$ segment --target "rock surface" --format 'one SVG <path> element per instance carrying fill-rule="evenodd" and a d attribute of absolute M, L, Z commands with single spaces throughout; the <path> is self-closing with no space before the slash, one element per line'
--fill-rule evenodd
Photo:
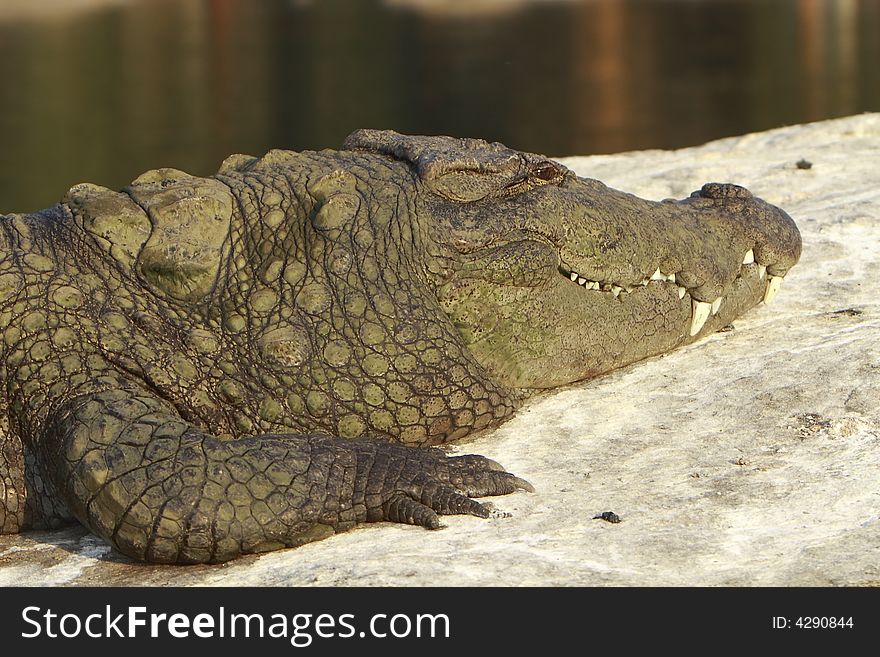
<path fill-rule="evenodd" d="M 697 148 L 564 159 L 577 172 L 646 198 L 684 197 L 707 181 L 735 182 L 788 211 L 801 228 L 805 251 L 771 305 L 753 310 L 729 329 L 669 355 L 637 364 L 595 381 L 556 391 L 532 402 L 509 423 L 455 449 L 487 455 L 534 484 L 538 493 L 496 498 L 496 518 L 448 517 L 441 532 L 390 524 L 368 526 L 296 549 L 245 558 L 219 566 L 171 567 L 133 564 L 81 528 L 0 537 L 0 585 L 880 585 L 880 275 L 880 114 L 869 114 L 716 141 Z M 612 524 L 592 517 L 613 510 L 623 521 Z"/>

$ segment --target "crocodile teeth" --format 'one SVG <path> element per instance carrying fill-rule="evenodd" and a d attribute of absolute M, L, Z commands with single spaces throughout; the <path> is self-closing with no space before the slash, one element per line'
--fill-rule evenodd
<path fill-rule="evenodd" d="M 658 267 L 654 273 L 647 280 L 666 282 L 666 281 L 675 282 L 676 279 L 675 274 L 664 274 Z M 643 285 L 646 284 L 643 280 Z"/>
<path fill-rule="evenodd" d="M 582 276 L 576 272 L 571 272 L 567 274 L 571 281 L 586 289 L 595 290 L 601 290 L 600 282 L 590 280 Z"/>
<path fill-rule="evenodd" d="M 753 249 L 749 249 L 751 250 L 747 251 L 743 259 L 742 264 L 745 265 L 751 264 L 755 262 L 755 259 Z"/>
<path fill-rule="evenodd" d="M 723 297 L 718 297 L 711 305 L 711 314 L 716 315 L 722 303 Z"/>
<path fill-rule="evenodd" d="M 767 287 L 766 287 L 763 300 L 764 304 L 769 304 L 778 292 L 783 281 L 783 277 L 779 276 L 771 276 L 768 277 Z"/>
<path fill-rule="evenodd" d="M 692 320 L 690 328 L 690 335 L 695 336 L 701 329 L 705 323 L 711 311 L 712 304 L 710 303 L 693 300 L 692 305 Z"/>
<path fill-rule="evenodd" d="M 622 287 L 616 285 L 612 285 L 611 287 L 611 291 L 613 294 L 616 299 L 623 290 Z"/>
<path fill-rule="evenodd" d="M 763 279 L 766 273 L 766 266 L 758 264 L 758 270 L 759 276 L 762 280 Z"/>
<path fill-rule="evenodd" d="M 686 288 L 681 286 L 677 286 L 678 290 L 678 295 L 679 299 L 683 299 L 684 296 L 687 292 Z"/>

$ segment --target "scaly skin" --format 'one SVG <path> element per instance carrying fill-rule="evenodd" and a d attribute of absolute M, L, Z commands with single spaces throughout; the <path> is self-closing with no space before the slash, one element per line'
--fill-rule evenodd
<path fill-rule="evenodd" d="M 405 522 L 436 529 L 441 513 L 489 514 L 474 498 L 531 487 L 489 459 L 474 455 L 451 457 L 431 447 L 500 424 L 534 391 L 581 380 L 678 346 L 719 328 L 773 292 L 800 254 L 800 237 L 790 217 L 736 186 L 711 184 L 685 201 L 651 203 L 575 176 L 557 163 L 480 141 L 358 130 L 341 150 L 230 157 L 212 179 L 197 178 L 169 168 L 146 173 L 120 193 L 86 183 L 72 188 L 61 204 L 37 214 L 0 216 L 0 533 L 79 521 L 133 559 L 168 563 L 219 562 L 247 553 L 298 545 L 371 521 Z"/>

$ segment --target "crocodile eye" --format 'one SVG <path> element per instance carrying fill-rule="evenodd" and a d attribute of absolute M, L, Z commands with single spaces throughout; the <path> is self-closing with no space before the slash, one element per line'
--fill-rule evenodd
<path fill-rule="evenodd" d="M 545 161 L 536 165 L 532 172 L 532 177 L 536 178 L 543 181 L 551 181 L 559 177 L 560 173 L 559 168 L 551 162 Z"/>

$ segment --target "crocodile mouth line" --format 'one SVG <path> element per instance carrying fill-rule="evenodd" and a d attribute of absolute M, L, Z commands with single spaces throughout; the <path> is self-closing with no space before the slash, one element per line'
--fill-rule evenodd
<path fill-rule="evenodd" d="M 658 267 L 654 273 L 644 278 L 637 284 L 598 280 L 592 280 L 561 264 L 558 269 L 560 274 L 564 276 L 572 283 L 586 290 L 609 295 L 616 299 L 635 290 L 639 287 L 647 286 L 653 282 L 676 285 L 678 297 L 682 301 L 687 294 L 691 303 L 691 321 L 689 329 L 690 336 L 696 336 L 704 325 L 709 316 L 717 314 L 725 297 L 721 296 L 710 302 L 695 299 L 688 288 L 682 285 L 678 273 L 665 273 Z M 754 268 L 761 280 L 767 280 L 762 302 L 768 305 L 780 290 L 784 276 L 767 275 L 767 266 L 756 261 L 753 248 L 745 253 L 737 278 L 741 277 L 749 268 Z"/>

